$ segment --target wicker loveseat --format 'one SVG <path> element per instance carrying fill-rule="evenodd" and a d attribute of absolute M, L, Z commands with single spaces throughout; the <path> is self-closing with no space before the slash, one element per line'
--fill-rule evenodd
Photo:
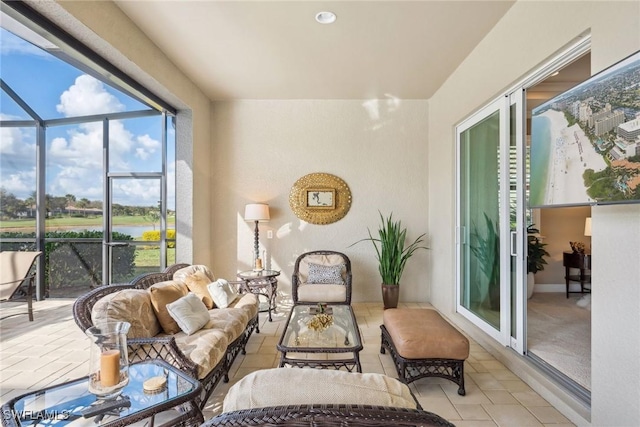
<path fill-rule="evenodd" d="M 229 370 L 238 353 L 245 353 L 245 346 L 253 331 L 259 332 L 258 321 L 259 302 L 254 294 L 244 293 L 227 308 L 215 308 L 208 310 L 210 321 L 201 329 L 189 335 L 181 331 L 171 334 L 162 331 L 154 334 L 154 329 L 140 321 L 154 316 L 154 310 L 150 308 L 150 302 L 132 304 L 128 301 L 133 298 L 140 299 L 159 286 L 178 284 L 183 280 L 186 272 L 204 270 L 212 278 L 212 274 L 203 266 L 191 266 L 187 264 L 176 264 L 159 273 L 149 273 L 141 275 L 127 284 L 116 284 L 99 287 L 80 297 L 75 302 L 73 308 L 74 318 L 78 327 L 84 331 L 93 326 L 97 316 L 104 321 L 104 309 L 105 301 L 109 306 L 109 320 L 128 321 L 133 324 L 128 335 L 129 359 L 131 363 L 142 360 L 160 358 L 199 379 L 202 385 L 202 392 L 197 403 L 203 407 L 215 387 L 222 378 L 227 383 Z M 115 304 L 115 298 L 122 298 Z"/>

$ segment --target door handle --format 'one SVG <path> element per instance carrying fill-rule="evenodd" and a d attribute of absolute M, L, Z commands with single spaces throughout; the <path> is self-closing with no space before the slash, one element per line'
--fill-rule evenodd
<path fill-rule="evenodd" d="M 513 256 L 517 256 L 517 241 L 516 243 L 517 237 L 517 231 L 511 231 L 510 234 L 510 255 Z"/>

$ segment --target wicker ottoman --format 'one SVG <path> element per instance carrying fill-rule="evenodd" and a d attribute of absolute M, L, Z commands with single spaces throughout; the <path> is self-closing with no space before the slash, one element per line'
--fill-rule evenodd
<path fill-rule="evenodd" d="M 437 311 L 429 309 L 386 309 L 383 314 L 383 325 L 381 325 L 381 353 L 385 354 L 385 347 L 390 351 L 400 380 L 407 384 L 424 377 L 440 377 L 448 379 L 458 384 L 458 395 L 465 395 L 464 382 L 464 360 L 469 356 L 469 342 L 460 332 L 440 316 Z"/>

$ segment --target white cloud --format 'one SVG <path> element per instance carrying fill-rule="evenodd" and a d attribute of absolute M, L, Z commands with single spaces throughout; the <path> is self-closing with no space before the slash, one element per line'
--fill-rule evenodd
<path fill-rule="evenodd" d="M 82 75 L 77 77 L 74 84 L 60 96 L 60 103 L 56 107 L 57 111 L 64 114 L 67 117 L 72 117 L 124 111 L 125 107 L 117 98 L 106 91 L 103 83 L 88 75 Z"/>
<path fill-rule="evenodd" d="M 160 142 L 150 137 L 150 136 L 146 134 L 137 137 L 136 140 L 141 147 L 136 148 L 136 156 L 142 160 L 148 159 L 150 155 L 156 152 L 161 146 Z"/>
<path fill-rule="evenodd" d="M 145 179 L 123 179 L 114 181 L 113 188 L 114 203 L 142 206 L 156 206 L 160 198 L 160 184 L 159 180 Z"/>
<path fill-rule="evenodd" d="M 35 166 L 29 170 L 19 171 L 13 173 L 5 174 L 3 170 L 2 178 L 0 186 L 10 193 L 21 199 L 26 199 L 36 190 L 36 173 Z"/>
<path fill-rule="evenodd" d="M 48 137 L 46 192 L 53 195 L 73 194 L 78 198 L 87 198 L 91 200 L 101 200 L 103 196 L 102 167 L 103 122 L 93 122 L 65 128 L 67 134 L 57 134 L 55 138 Z M 35 189 L 35 131 L 22 128 L 0 128 L 0 155 L 1 164 L 0 171 L 1 185 L 21 198 L 27 198 Z M 161 149 L 161 142 L 147 134 L 137 135 L 126 129 L 125 125 L 133 125 L 135 120 L 109 121 L 110 171 L 146 171 L 159 169 L 161 163 L 156 160 Z M 104 85 L 92 77 L 85 75 L 77 78 L 73 84 L 61 94 L 57 110 L 68 117 L 122 111 L 126 108 L 114 96 L 108 93 Z M 155 180 L 116 180 L 118 203 L 130 205 L 156 206 L 159 197 L 159 182 Z M 5 114 L 1 119 L 10 120 Z M 146 163 L 140 165 L 140 159 Z"/>
<path fill-rule="evenodd" d="M 84 198 L 91 200 L 102 200 L 103 190 L 103 183 L 101 169 L 69 166 L 65 167 L 48 182 L 47 187 L 47 193 L 55 195 L 74 194 L 77 199 Z"/>
<path fill-rule="evenodd" d="M 23 199 L 29 196 L 35 189 L 35 164 L 36 160 L 35 131 L 33 128 L 18 128 L 2 127 L 0 130 L 0 185 L 15 196 Z M 0 120 L 10 120 L 14 118 L 4 114 L 0 114 Z"/>

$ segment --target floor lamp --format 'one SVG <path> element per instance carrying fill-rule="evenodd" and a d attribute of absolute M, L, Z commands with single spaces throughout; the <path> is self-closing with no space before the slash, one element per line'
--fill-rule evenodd
<path fill-rule="evenodd" d="M 255 221 L 254 240 L 254 269 L 259 271 L 263 269 L 262 260 L 259 256 L 259 230 L 258 223 L 267 221 L 270 219 L 269 208 L 268 204 L 257 203 L 253 204 L 246 204 L 244 216 L 245 221 Z"/>
<path fill-rule="evenodd" d="M 592 236 L 591 227 L 591 217 L 587 217 L 585 221 L 585 225 L 584 234 L 585 236 L 590 237 Z M 591 250 L 591 245 L 589 245 L 589 250 Z"/>

